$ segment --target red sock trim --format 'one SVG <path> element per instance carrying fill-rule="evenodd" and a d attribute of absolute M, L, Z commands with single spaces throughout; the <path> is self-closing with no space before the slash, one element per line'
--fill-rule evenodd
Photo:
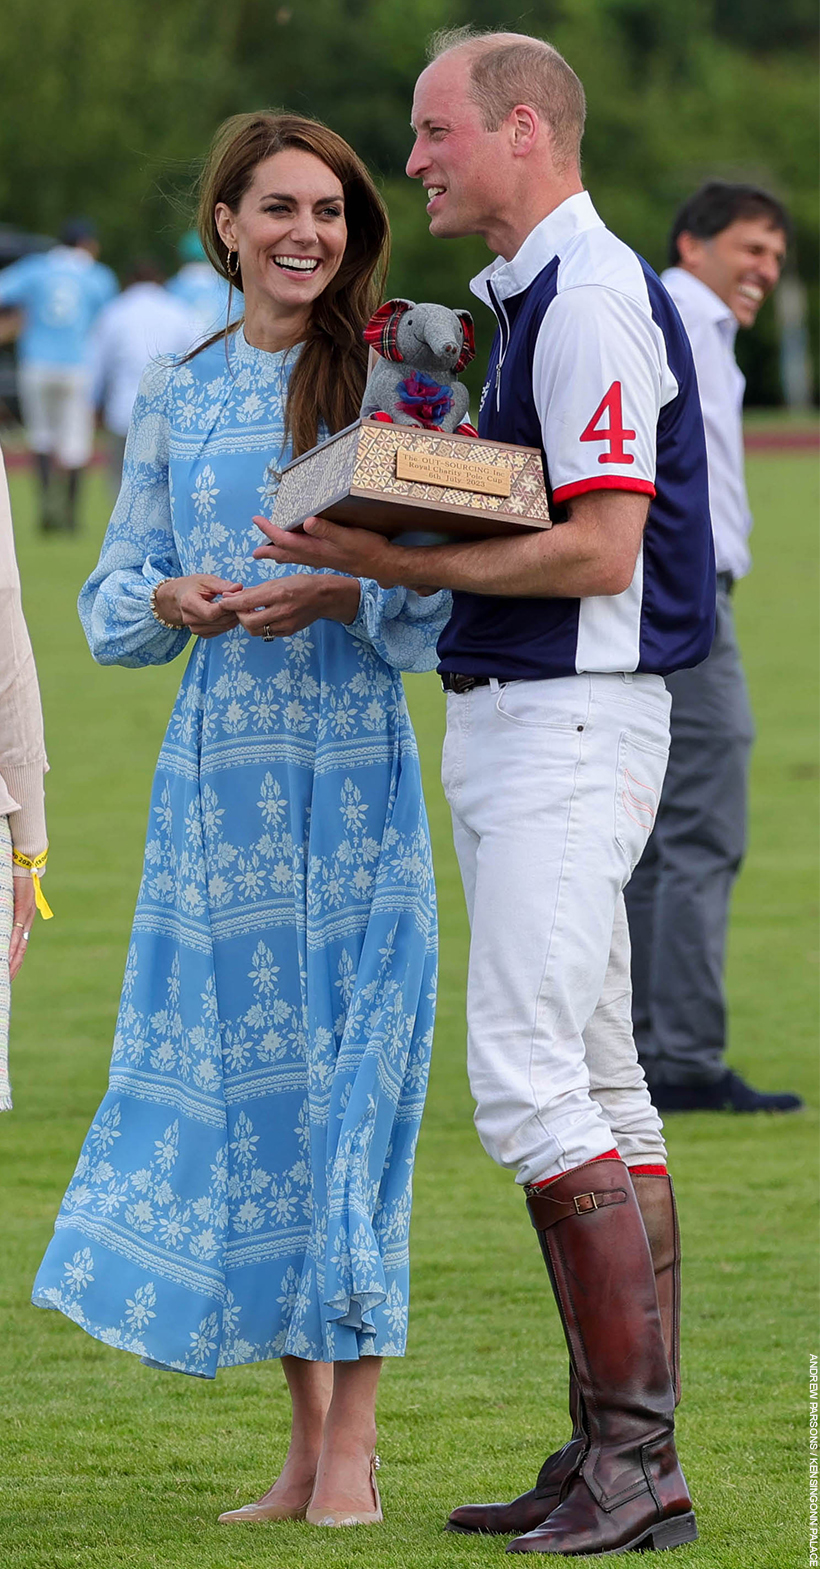
<path fill-rule="evenodd" d="M 534 1184 L 528 1185 L 535 1189 L 539 1189 L 544 1188 L 569 1173 L 561 1172 L 554 1176 Z M 620 1159 L 618 1150 L 614 1148 L 609 1151 L 591 1158 L 593 1160 Z M 581 1168 L 570 1168 L 570 1170 L 576 1170 Z M 583 1162 L 584 1166 L 591 1162 Z"/>
<path fill-rule="evenodd" d="M 668 1167 L 664 1164 L 639 1164 L 628 1167 L 631 1175 L 639 1174 L 644 1175 L 668 1175 Z"/>

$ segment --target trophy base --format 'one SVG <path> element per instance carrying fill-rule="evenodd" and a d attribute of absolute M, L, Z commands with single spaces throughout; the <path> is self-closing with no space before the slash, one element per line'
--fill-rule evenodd
<path fill-rule="evenodd" d="M 298 529 L 308 516 L 320 515 L 342 525 L 364 528 L 391 538 L 412 531 L 469 539 L 516 534 L 551 527 L 540 451 L 477 438 L 361 419 L 287 465 L 282 474 L 272 520 L 282 530 Z"/>

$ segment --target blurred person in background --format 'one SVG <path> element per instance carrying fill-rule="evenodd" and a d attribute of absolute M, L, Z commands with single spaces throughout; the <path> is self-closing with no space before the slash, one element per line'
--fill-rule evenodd
<path fill-rule="evenodd" d="M 95 408 L 102 409 L 103 423 L 109 435 L 110 473 L 116 495 L 119 491 L 127 432 L 142 373 L 149 361 L 163 355 L 180 356 L 187 352 L 200 337 L 200 325 L 193 313 L 163 287 L 164 275 L 153 258 L 143 258 L 132 264 L 123 292 L 102 308 L 92 331 L 90 353 L 92 398 Z"/>
<path fill-rule="evenodd" d="M 195 321 L 197 338 L 202 339 L 242 316 L 242 296 L 232 295 L 229 282 L 216 271 L 207 258 L 199 234 L 194 230 L 185 233 L 177 248 L 184 265 L 167 283 L 168 292 L 186 308 Z"/>
<path fill-rule="evenodd" d="M 790 227 L 786 211 L 772 195 L 751 185 L 708 182 L 681 207 L 671 232 L 670 267 L 661 277 L 679 310 L 692 345 L 704 421 L 717 572 L 717 622 L 712 652 L 702 664 L 666 676 L 672 699 L 670 756 L 655 828 L 626 891 L 632 947 L 633 1016 L 636 1042 L 655 1103 L 661 1111 L 793 1111 L 803 1104 L 796 1094 L 757 1091 L 725 1063 L 727 1032 L 724 968 L 731 893 L 745 853 L 749 764 L 754 728 L 732 609 L 732 588 L 750 569 L 749 537 L 752 521 L 745 487 L 742 410 L 745 381 L 733 353 L 738 327 L 750 328 L 779 279 Z"/>
<path fill-rule="evenodd" d="M 97 314 L 119 288 L 114 273 L 98 261 L 99 244 L 95 228 L 87 219 L 74 219 L 63 227 L 60 244 L 45 252 L 25 256 L 0 273 L 0 305 L 21 310 L 22 326 L 18 342 L 19 393 L 27 439 L 35 458 L 40 488 L 40 525 L 43 530 L 76 530 L 81 476 L 93 453 L 94 415 L 90 389 L 89 334 Z"/>
<path fill-rule="evenodd" d="M 44 746 L 42 713 L 36 670 L 22 606 L 8 488 L 3 460 L 0 452 L 0 625 L 4 631 L 0 641 L 0 1111 L 12 1108 L 8 1068 L 8 1044 L 10 984 L 24 961 L 38 898 L 42 909 L 47 910 L 38 888 L 47 852 L 43 780 L 48 766 Z"/>
<path fill-rule="evenodd" d="M 382 1358 L 404 1355 L 407 1327 L 411 1179 L 432 1041 L 436 956 L 435 887 L 418 757 L 399 670 L 431 668 L 450 602 L 337 574 L 273 569 L 254 560 L 256 510 L 273 504 L 281 465 L 358 417 L 367 371 L 363 330 L 378 302 L 390 242 L 385 209 L 368 173 L 341 137 L 303 116 L 236 115 L 218 133 L 203 179 L 199 226 L 210 256 L 243 295 L 246 317 L 185 357 L 148 365 L 133 411 L 121 490 L 97 567 L 81 593 L 81 618 L 97 661 L 135 667 L 170 662 L 195 638 L 157 767 L 144 871 L 130 947 L 108 1092 L 91 1128 L 33 1291 L 38 1305 L 59 1309 L 93 1335 L 159 1366 L 206 1378 L 222 1367 L 281 1357 L 294 1409 L 291 1442 L 282 1472 L 261 1499 L 220 1517 L 231 1525 L 301 1517 L 320 1527 L 380 1522 L 375 1475 L 375 1400 Z"/>

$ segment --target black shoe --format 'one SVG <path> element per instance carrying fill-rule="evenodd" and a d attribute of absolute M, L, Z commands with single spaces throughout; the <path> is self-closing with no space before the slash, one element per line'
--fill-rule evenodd
<path fill-rule="evenodd" d="M 771 1093 L 757 1091 L 732 1070 L 727 1070 L 718 1080 L 699 1084 L 680 1085 L 659 1081 L 650 1081 L 650 1094 L 656 1109 L 662 1112 L 706 1111 L 765 1112 L 789 1112 L 802 1109 L 804 1103 L 799 1096 L 789 1093 Z"/>

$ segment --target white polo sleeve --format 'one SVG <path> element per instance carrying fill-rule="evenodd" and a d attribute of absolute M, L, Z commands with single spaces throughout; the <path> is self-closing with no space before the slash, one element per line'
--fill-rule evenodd
<path fill-rule="evenodd" d="M 649 311 L 620 291 L 598 285 L 578 285 L 558 294 L 547 311 L 538 336 L 533 364 L 533 388 L 554 499 L 558 504 L 587 491 L 602 489 L 632 490 L 655 496 L 657 416 L 670 394 L 663 338 Z"/>

